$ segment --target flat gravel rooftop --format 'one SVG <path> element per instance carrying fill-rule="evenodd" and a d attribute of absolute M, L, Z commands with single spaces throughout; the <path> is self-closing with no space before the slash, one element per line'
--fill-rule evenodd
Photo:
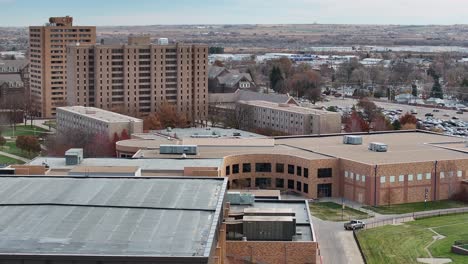
<path fill-rule="evenodd" d="M 160 256 L 179 257 L 208 256 L 213 243 L 213 237 L 226 186 L 225 179 L 177 178 L 74 178 L 40 177 L 0 177 L 0 253 L 29 254 L 73 255 L 138 256 Z"/>

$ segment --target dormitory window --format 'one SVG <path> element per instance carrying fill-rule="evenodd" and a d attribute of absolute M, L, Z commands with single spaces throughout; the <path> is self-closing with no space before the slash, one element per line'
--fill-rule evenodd
<path fill-rule="evenodd" d="M 271 163 L 256 163 L 256 172 L 271 172 Z"/>
<path fill-rule="evenodd" d="M 297 176 L 302 176 L 302 167 L 301 166 L 297 166 Z"/>
<path fill-rule="evenodd" d="M 294 174 L 294 165 L 288 165 L 288 174 Z"/>
<path fill-rule="evenodd" d="M 294 189 L 294 180 L 288 180 L 288 189 Z"/>
<path fill-rule="evenodd" d="M 284 188 L 284 179 L 276 178 L 276 187 L 279 188 Z"/>
<path fill-rule="evenodd" d="M 235 164 L 233 165 L 232 166 L 232 173 L 234 174 L 238 174 L 239 172 L 239 164 Z"/>
<path fill-rule="evenodd" d="M 226 175 L 230 175 L 230 166 L 226 166 Z"/>
<path fill-rule="evenodd" d="M 243 163 L 243 173 L 250 172 L 251 172 L 251 164 L 249 163 Z"/>
<path fill-rule="evenodd" d="M 304 168 L 304 177 L 307 178 L 308 178 L 309 174 L 308 168 Z"/>
<path fill-rule="evenodd" d="M 301 189 L 302 185 L 301 187 L 301 182 L 297 182 L 296 185 L 296 190 L 298 191 L 302 191 L 302 187 Z"/>
<path fill-rule="evenodd" d="M 325 178 L 332 177 L 332 168 L 319 168 L 317 174 L 319 179 L 320 178 Z"/>
<path fill-rule="evenodd" d="M 306 184 L 304 183 L 303 187 L 303 191 L 304 193 L 308 193 L 308 184 Z"/>
<path fill-rule="evenodd" d="M 280 163 L 276 163 L 276 172 L 279 173 L 284 173 L 284 164 Z"/>

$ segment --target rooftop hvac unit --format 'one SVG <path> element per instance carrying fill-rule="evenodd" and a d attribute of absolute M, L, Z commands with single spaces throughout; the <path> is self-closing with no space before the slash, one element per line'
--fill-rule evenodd
<path fill-rule="evenodd" d="M 158 41 L 158 45 L 168 45 L 169 43 L 169 42 L 168 38 L 159 38 Z"/>
<path fill-rule="evenodd" d="M 65 153 L 65 161 L 66 165 L 77 165 L 81 163 L 83 159 L 83 149 L 79 148 L 74 148 L 67 150 Z"/>
<path fill-rule="evenodd" d="M 343 137 L 343 142 L 344 144 L 357 145 L 361 145 L 362 143 L 362 136 L 350 135 L 346 135 L 344 136 Z"/>
<path fill-rule="evenodd" d="M 160 154 L 180 154 L 193 155 L 197 155 L 197 145 L 160 145 Z"/>
<path fill-rule="evenodd" d="M 244 215 L 247 216 L 288 216 L 295 217 L 295 212 L 290 208 L 266 208 L 250 207 L 248 208 L 244 208 Z"/>
<path fill-rule="evenodd" d="M 227 201 L 234 205 L 252 205 L 254 202 L 255 198 L 253 194 L 237 192 L 228 192 L 227 195 Z"/>
<path fill-rule="evenodd" d="M 294 236 L 296 235 L 296 218 L 289 216 L 243 216 L 243 235 L 250 241 L 292 241 Z"/>
<path fill-rule="evenodd" d="M 388 148 L 388 145 L 383 143 L 371 142 L 369 145 L 368 149 L 375 152 L 387 152 Z"/>

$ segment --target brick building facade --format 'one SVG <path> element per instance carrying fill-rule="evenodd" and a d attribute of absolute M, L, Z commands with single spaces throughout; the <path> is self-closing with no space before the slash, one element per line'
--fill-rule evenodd
<path fill-rule="evenodd" d="M 179 43 L 172 45 L 159 45 L 151 44 L 149 37 L 129 37 L 129 44 L 123 45 L 70 45 L 67 50 L 68 62 L 67 89 L 69 105 L 94 106 L 102 109 L 111 110 L 134 116 L 145 115 L 156 111 L 165 103 L 175 106 L 176 110 L 187 117 L 189 121 L 205 120 L 208 110 L 208 82 L 207 77 L 208 57 L 208 45 L 192 45 Z"/>
<path fill-rule="evenodd" d="M 72 43 L 82 43 L 94 44 L 96 41 L 96 27 L 92 26 L 73 26 L 73 17 L 51 17 L 45 26 L 29 26 L 29 42 L 30 84 L 30 90 L 32 103 L 39 116 L 46 117 L 55 117 L 57 107 L 66 105 L 67 91 L 67 61 L 66 46 Z"/>

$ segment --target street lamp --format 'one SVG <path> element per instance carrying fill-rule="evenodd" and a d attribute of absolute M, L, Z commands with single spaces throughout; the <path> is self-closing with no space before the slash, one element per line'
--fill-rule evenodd
<path fill-rule="evenodd" d="M 340 220 L 343 220 L 344 216 L 345 203 L 344 202 L 344 197 L 342 197 L 342 218 L 341 216 L 342 219 Z"/>

